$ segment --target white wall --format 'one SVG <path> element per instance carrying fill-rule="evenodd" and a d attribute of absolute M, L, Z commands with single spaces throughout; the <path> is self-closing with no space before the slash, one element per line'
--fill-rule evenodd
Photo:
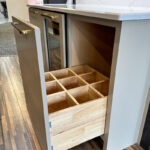
<path fill-rule="evenodd" d="M 9 21 L 11 21 L 11 17 L 14 16 L 27 20 L 29 20 L 28 7 L 26 6 L 27 4 L 27 0 L 6 0 L 7 4 L 8 11 Z"/>

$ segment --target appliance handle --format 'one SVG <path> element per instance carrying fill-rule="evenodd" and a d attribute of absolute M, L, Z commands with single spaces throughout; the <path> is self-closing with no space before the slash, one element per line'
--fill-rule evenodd
<path fill-rule="evenodd" d="M 29 34 L 29 33 L 33 31 L 30 30 L 23 30 L 19 29 L 16 25 L 20 25 L 19 24 L 18 22 L 12 22 L 11 24 L 20 34 L 25 35 Z"/>
<path fill-rule="evenodd" d="M 53 19 L 51 20 L 57 19 L 57 16 L 55 16 L 51 15 L 51 16 L 47 13 L 42 13 L 41 16 L 51 18 L 49 19 Z"/>
<path fill-rule="evenodd" d="M 40 14 L 39 11 L 35 11 L 37 10 L 33 11 L 31 10 L 29 11 L 35 14 Z"/>

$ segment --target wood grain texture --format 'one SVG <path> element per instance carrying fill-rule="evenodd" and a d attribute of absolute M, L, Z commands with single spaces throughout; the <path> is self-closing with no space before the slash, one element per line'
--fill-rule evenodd
<path fill-rule="evenodd" d="M 0 57 L 0 150 L 41 150 L 35 134 L 30 121 L 26 106 L 23 87 L 22 86 L 22 81 L 21 79 L 19 66 L 17 57 L 15 56 L 13 57 Z"/>
<path fill-rule="evenodd" d="M 85 142 L 90 139 L 94 139 L 92 138 L 97 137 L 101 134 L 103 134 L 104 130 L 104 124 L 101 124 L 102 119 L 98 119 L 93 121 L 92 121 L 75 128 L 71 128 L 73 129 L 67 131 L 62 134 L 59 134 L 53 137 L 52 138 L 52 144 L 54 145 L 54 149 L 57 150 L 68 150 L 68 149 Z"/>
<path fill-rule="evenodd" d="M 133 145 L 123 150 L 145 150 L 137 144 L 136 144 L 134 145 Z"/>
<path fill-rule="evenodd" d="M 22 85 L 22 82 L 20 74 L 20 70 L 18 60 L 19 59 L 15 56 L 11 57 L 0 57 L 0 110 L 0 150 L 41 150 L 32 126 L 31 123 L 27 110 L 26 106 L 24 93 Z M 100 146 L 102 145 L 102 142 L 99 137 L 95 139 L 90 141 L 73 148 L 70 150 L 101 150 Z"/>
<path fill-rule="evenodd" d="M 72 57 L 70 64 L 73 66 L 83 64 L 87 64 L 91 66 L 99 71 L 105 75 L 109 77 L 110 75 L 112 59 L 113 50 L 114 38 L 115 32 L 115 28 L 104 26 L 92 23 L 89 23 L 73 19 L 72 18 L 71 29 L 71 39 L 73 40 L 70 40 L 71 48 L 71 56 L 69 57 Z"/>

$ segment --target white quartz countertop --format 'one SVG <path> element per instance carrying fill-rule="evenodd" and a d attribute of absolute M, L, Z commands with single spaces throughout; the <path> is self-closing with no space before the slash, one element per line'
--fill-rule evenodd
<path fill-rule="evenodd" d="M 32 7 L 47 10 L 53 11 L 66 13 L 71 14 L 75 14 L 84 16 L 88 16 L 92 17 L 108 19 L 113 20 L 123 21 L 126 20 L 137 20 L 146 19 L 150 19 L 150 7 L 140 7 L 126 6 L 122 6 L 104 5 L 97 5 L 79 4 L 75 5 L 65 4 L 54 4 L 56 5 L 48 4 L 40 4 L 38 5 L 29 5 L 27 6 Z"/>

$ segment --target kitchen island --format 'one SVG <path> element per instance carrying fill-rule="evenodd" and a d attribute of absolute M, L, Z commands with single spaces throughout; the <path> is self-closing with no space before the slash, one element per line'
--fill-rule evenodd
<path fill-rule="evenodd" d="M 115 20 L 121 21 L 128 20 L 137 20 L 146 19 L 150 19 L 150 8 L 148 7 L 136 7 L 128 6 L 130 7 L 124 6 L 126 7 L 121 6 L 97 5 L 79 4 L 75 5 L 59 4 L 43 4 L 38 5 L 27 5 L 30 7 L 46 10 L 58 12 L 63 13 L 78 15 L 90 17 L 95 17 L 95 18 Z"/>
<path fill-rule="evenodd" d="M 49 17 L 48 12 L 62 14 L 66 15 L 64 21 L 66 27 L 65 27 L 67 50 L 67 67 L 71 67 L 84 64 L 88 65 L 106 76 L 110 79 L 108 96 L 107 99 L 107 105 L 103 130 L 103 133 L 93 135 L 99 136 L 104 135 L 104 150 L 121 150 L 135 143 L 140 143 L 140 139 L 142 134 L 143 126 L 145 119 L 145 115 L 147 112 L 147 106 L 150 100 L 147 96 L 148 94 L 150 82 L 150 8 L 138 7 L 123 7 L 103 5 L 99 6 L 93 5 L 50 5 L 29 5 L 30 15 L 30 21 L 36 26 L 44 26 L 44 21 L 39 25 L 39 18 L 43 16 L 47 18 L 55 20 L 58 16 Z M 53 141 L 50 145 L 50 139 L 44 142 L 38 133 L 38 137 L 41 147 L 49 149 L 51 148 Z M 81 144 L 72 140 L 67 148 Z M 85 136 L 81 143 L 90 139 Z M 79 135 L 74 135 L 80 139 L 81 133 L 80 131 Z M 44 33 L 41 34 L 43 41 L 45 37 Z M 61 143 L 61 139 L 59 139 L 57 143 Z M 51 114 L 49 118 L 51 121 Z M 45 135 L 50 134 L 46 132 Z M 88 137 L 94 137 L 90 131 L 92 136 Z M 95 133 L 94 128 L 92 131 Z M 47 55 L 44 52 L 43 55 Z M 43 46 L 43 51 L 45 51 Z M 82 136 L 83 139 L 84 132 Z M 31 20 L 34 19 L 34 22 Z M 35 22 L 36 19 L 37 25 Z"/>

